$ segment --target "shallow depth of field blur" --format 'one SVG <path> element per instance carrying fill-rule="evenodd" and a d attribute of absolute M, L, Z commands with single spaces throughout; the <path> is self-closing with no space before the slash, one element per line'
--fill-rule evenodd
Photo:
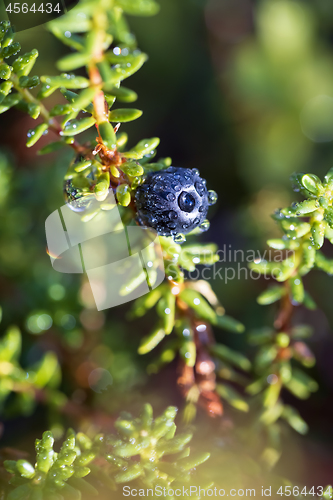
<path fill-rule="evenodd" d="M 217 243 L 221 249 L 264 252 L 266 239 L 280 236 L 270 215 L 276 208 L 285 206 L 298 197 L 292 191 L 289 178 L 294 171 L 312 172 L 322 177 L 333 164 L 333 3 L 329 0 L 306 1 L 280 0 L 160 0 L 162 10 L 155 18 L 130 18 L 130 23 L 137 36 L 140 48 L 149 54 L 149 61 L 131 80 L 131 87 L 139 94 L 138 107 L 144 111 L 143 118 L 121 127 L 130 134 L 131 146 L 144 137 L 160 136 L 159 156 L 172 156 L 174 166 L 198 168 L 210 188 L 217 191 L 220 201 L 210 210 L 211 228 L 202 238 Z M 45 351 L 54 350 L 61 362 L 63 373 L 61 387 L 77 408 L 82 406 L 81 428 L 109 430 L 120 409 L 138 412 L 142 403 L 148 400 L 158 412 L 170 403 L 182 407 L 182 400 L 176 386 L 177 366 L 176 361 L 157 374 L 151 373 L 154 353 L 141 357 L 136 353 L 140 340 L 150 328 L 152 315 L 132 322 L 126 317 L 128 305 L 101 312 L 96 311 L 86 280 L 78 275 L 59 274 L 52 269 L 45 247 L 44 223 L 47 216 L 63 204 L 62 180 L 72 156 L 72 151 L 39 157 L 35 154 L 40 145 L 25 149 L 26 134 L 33 120 L 15 110 L 0 116 L 0 302 L 4 311 L 1 333 L 10 324 L 18 324 L 23 334 L 23 365 L 33 365 Z M 318 362 L 310 372 L 321 388 L 308 400 L 300 401 L 288 394 L 283 396 L 297 408 L 310 427 L 308 435 L 302 438 L 290 429 L 284 434 L 283 455 L 276 468 L 278 475 L 312 486 L 330 484 L 333 465 L 333 310 L 332 306 L 333 278 L 315 271 L 304 281 L 320 308 L 312 313 L 301 307 L 295 312 L 299 322 L 312 324 L 316 332 L 309 342 Z M 221 262 L 219 275 L 210 274 L 210 283 L 228 313 L 244 323 L 247 329 L 273 323 L 275 306 L 261 307 L 256 302 L 256 297 L 268 284 L 264 279 L 252 280 L 245 269 L 248 262 Z M 45 429 L 52 428 L 60 436 L 69 416 L 56 417 L 56 413 L 41 404 L 25 417 L 15 417 L 15 404 L 0 425 L 0 444 L 28 450 Z M 223 461 L 218 452 L 228 446 L 230 435 L 239 423 L 246 429 L 248 416 L 235 413 L 226 405 L 224 418 L 212 421 L 200 410 L 196 422 L 198 443 L 214 453 L 209 466 L 223 472 Z M 40 54 L 35 74 L 54 74 L 54 62 L 67 50 L 41 26 L 18 34 L 17 38 L 26 52 L 37 47 Z M 246 334 L 237 336 L 216 330 L 216 338 L 252 357 L 253 350 L 246 344 Z M 230 267 L 228 276 L 236 276 L 225 283 L 225 267 Z M 49 99 L 51 106 L 59 97 L 54 94 Z"/>

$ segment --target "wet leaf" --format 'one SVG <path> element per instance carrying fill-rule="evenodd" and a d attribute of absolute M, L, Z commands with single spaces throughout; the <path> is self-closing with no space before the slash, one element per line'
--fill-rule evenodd
<path fill-rule="evenodd" d="M 109 113 L 109 120 L 112 122 L 129 122 L 135 120 L 141 116 L 142 115 L 142 111 L 135 109 L 125 108 L 127 109 L 118 109 L 114 110 Z"/>
<path fill-rule="evenodd" d="M 43 135 L 48 129 L 48 124 L 44 123 L 37 125 L 34 129 L 30 129 L 27 134 L 28 138 L 26 145 L 27 147 L 31 147 L 36 144 L 36 143 Z"/>
<path fill-rule="evenodd" d="M 162 341 L 165 336 L 165 332 L 162 328 L 158 328 L 154 330 L 153 331 L 153 332 L 142 340 L 138 349 L 138 353 L 141 354 L 145 354 L 149 352 L 153 349 Z"/>

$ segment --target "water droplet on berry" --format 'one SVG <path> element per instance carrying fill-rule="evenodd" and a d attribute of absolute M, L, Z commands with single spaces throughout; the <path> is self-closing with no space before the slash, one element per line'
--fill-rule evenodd
<path fill-rule="evenodd" d="M 194 224 L 196 225 L 199 224 L 200 220 L 201 219 L 197 218 L 194 220 Z"/>
<path fill-rule="evenodd" d="M 214 205 L 217 201 L 218 197 L 217 193 L 213 190 L 209 190 L 208 193 L 208 204 L 209 206 Z"/>
<path fill-rule="evenodd" d="M 209 220 L 205 219 L 207 220 L 205 220 L 201 223 L 199 227 L 203 233 L 204 232 L 206 231 L 210 228 L 210 224 Z"/>
<path fill-rule="evenodd" d="M 195 207 L 196 201 L 194 197 L 189 192 L 183 191 L 180 195 L 178 199 L 178 203 L 181 210 L 186 212 L 188 213 L 192 212 Z"/>
<path fill-rule="evenodd" d="M 173 236 L 174 242 L 178 243 L 182 243 L 186 241 L 185 235 L 181 233 L 177 233 L 174 237 Z"/>
<path fill-rule="evenodd" d="M 198 169 L 194 168 L 195 169 L 192 169 L 193 174 L 198 175 L 200 174 Z"/>
<path fill-rule="evenodd" d="M 174 211 L 170 211 L 168 215 L 171 220 L 174 220 L 178 218 L 178 214 Z"/>
<path fill-rule="evenodd" d="M 171 202 L 175 201 L 175 197 L 176 198 L 174 194 L 172 193 L 168 193 L 166 196 L 167 200 Z"/>
<path fill-rule="evenodd" d="M 203 184 L 204 183 L 198 182 L 195 184 L 195 188 L 199 195 L 202 196 L 204 194 L 205 188 Z"/>

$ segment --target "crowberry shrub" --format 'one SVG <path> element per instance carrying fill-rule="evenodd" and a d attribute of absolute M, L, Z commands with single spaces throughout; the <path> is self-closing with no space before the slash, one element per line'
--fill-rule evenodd
<path fill-rule="evenodd" d="M 27 147 L 33 146 L 44 136 L 53 134 L 56 140 L 41 148 L 37 154 L 45 155 L 67 147 L 74 153 L 59 190 L 63 190 L 66 203 L 86 221 L 98 216 L 93 200 L 103 202 L 112 190 L 124 222 L 154 229 L 159 236 L 167 278 L 162 284 L 134 302 L 128 318 L 137 320 L 155 309 L 152 327 L 140 341 L 138 355 L 152 353 L 147 372 L 154 374 L 178 358 L 177 385 L 184 400 L 182 419 L 187 424 L 194 421 L 199 406 L 211 417 L 222 418 L 225 405 L 251 415 L 256 424 L 256 434 L 262 438 L 259 453 L 266 465 L 273 467 L 280 455 L 280 437 L 284 421 L 301 434 L 307 431 L 307 425 L 295 408 L 283 402 L 283 388 L 304 399 L 317 389 L 316 381 L 290 362 L 295 359 L 305 367 L 314 365 L 314 357 L 304 341 L 310 330 L 293 322 L 294 307 L 302 303 L 311 310 L 316 307 L 310 295 L 304 290 L 302 278 L 315 267 L 332 275 L 333 264 L 321 251 L 325 238 L 332 243 L 332 172 L 328 173 L 323 183 L 314 175 L 295 175 L 297 190 L 306 196 L 306 200 L 276 212 L 273 216 L 284 233 L 282 239 L 268 240 L 269 247 L 293 251 L 293 258 L 287 257 L 279 266 L 263 261 L 251 263 L 251 267 L 259 272 L 270 272 L 280 284 L 265 291 L 257 300 L 261 305 L 279 303 L 280 307 L 274 326 L 250 333 L 248 342 L 260 346 L 253 363 L 243 354 L 214 339 L 214 327 L 238 336 L 246 329 L 239 321 L 227 315 L 217 296 L 206 281 L 188 279 L 188 274 L 201 265 L 214 265 L 219 259 L 216 244 L 201 243 L 191 237 L 209 228 L 208 208 L 217 201 L 217 194 L 208 188 L 198 169 L 174 167 L 170 157 L 156 159 L 159 137 L 145 138 L 130 147 L 127 133 L 119 129 L 120 125 L 138 119 L 143 111 L 125 106 L 136 101 L 137 93 L 122 84 L 145 64 L 148 56 L 140 51 L 126 21 L 126 15 L 153 15 L 159 10 L 155 0 L 81 0 L 69 13 L 50 22 L 47 27 L 71 51 L 57 62 L 58 75 L 29 76 L 39 55 L 36 49 L 20 56 L 14 28 L 6 21 L 0 24 L 1 57 L 0 113 L 16 107 L 39 123 L 27 133 Z M 58 452 L 54 451 L 54 435 L 48 430 L 36 444 L 36 465 L 24 459 L 5 461 L 7 499 L 80 498 L 82 494 L 98 495 L 102 486 L 113 492 L 120 484 L 131 483 L 142 486 L 174 486 L 196 482 L 196 467 L 208 459 L 209 453 L 191 454 L 188 445 L 193 433 L 188 430 L 175 436 L 176 409 L 171 407 L 153 421 L 151 405 L 145 405 L 140 419 L 124 413 L 115 424 L 117 435 L 97 434 L 96 429 L 88 429 L 87 434 L 70 430 Z M 10 329 L 0 346 L 0 361 L 7 371 L 5 382 L 0 388 L 1 405 L 5 407 L 13 394 L 19 397 L 18 413 L 31 413 L 39 399 L 60 413 L 68 408 L 68 396 L 60 391 L 60 366 L 54 354 L 49 352 L 38 367 L 27 368 L 30 380 L 24 380 L 24 370 L 20 363 L 20 333 Z M 43 102 L 57 91 L 61 101 L 50 109 Z M 245 453 L 241 460 L 249 470 L 254 470 L 253 459 Z M 139 285 L 138 275 L 125 284 L 130 291 Z M 80 134 L 90 130 L 90 140 L 80 141 Z M 20 399 L 22 386 L 29 396 Z M 120 101 L 125 107 L 113 108 Z M 209 479 L 205 485 L 206 490 L 212 483 Z"/>

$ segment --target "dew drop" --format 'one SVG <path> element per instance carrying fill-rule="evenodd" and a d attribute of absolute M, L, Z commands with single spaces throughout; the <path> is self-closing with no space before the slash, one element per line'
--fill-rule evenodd
<path fill-rule="evenodd" d="M 170 211 L 168 215 L 171 220 L 174 220 L 178 218 L 178 214 L 174 211 Z"/>
<path fill-rule="evenodd" d="M 205 219 L 207 220 L 205 220 L 201 223 L 199 227 L 201 230 L 201 231 L 205 232 L 206 231 L 210 228 L 210 224 L 209 220 Z"/>
<path fill-rule="evenodd" d="M 163 190 L 163 186 L 162 183 L 158 181 L 159 182 L 157 182 L 153 185 L 153 189 L 156 190 Z"/>
<path fill-rule="evenodd" d="M 174 194 L 172 193 L 168 193 L 166 196 L 167 200 L 171 202 L 175 201 L 175 197 L 176 198 Z"/>
<path fill-rule="evenodd" d="M 181 233 L 177 233 L 174 237 L 173 236 L 174 242 L 178 243 L 182 243 L 186 241 L 185 235 Z"/>
<path fill-rule="evenodd" d="M 214 205 L 217 201 L 218 197 L 217 193 L 213 190 L 209 190 L 208 193 L 208 205 L 210 206 Z"/>
<path fill-rule="evenodd" d="M 195 207 L 196 201 L 194 197 L 188 192 L 187 191 L 183 191 L 180 195 L 178 199 L 178 203 L 181 210 L 188 213 L 192 212 Z"/>
<path fill-rule="evenodd" d="M 197 225 L 199 224 L 200 220 L 201 219 L 197 218 L 194 220 L 194 224 Z"/>
<path fill-rule="evenodd" d="M 203 184 L 204 183 L 198 182 L 195 184 L 195 188 L 199 195 L 202 196 L 205 190 L 205 188 Z"/>

